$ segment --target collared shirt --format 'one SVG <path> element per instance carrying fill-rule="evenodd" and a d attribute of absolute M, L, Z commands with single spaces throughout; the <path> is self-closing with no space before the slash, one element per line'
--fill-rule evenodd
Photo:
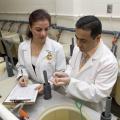
<path fill-rule="evenodd" d="M 86 53 L 82 53 L 82 56 L 80 62 L 80 69 L 83 67 L 88 60 L 95 52 L 99 44 L 98 42 L 98 45 Z"/>
<path fill-rule="evenodd" d="M 99 42 L 98 45 L 86 53 L 89 57 L 90 58 L 95 52 L 99 45 Z"/>

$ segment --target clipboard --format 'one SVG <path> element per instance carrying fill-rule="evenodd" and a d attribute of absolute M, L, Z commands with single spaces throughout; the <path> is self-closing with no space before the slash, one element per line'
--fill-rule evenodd
<path fill-rule="evenodd" d="M 40 84 L 28 84 L 27 87 L 21 87 L 18 83 L 12 90 L 4 102 L 4 104 L 19 103 L 24 102 L 22 103 L 31 104 L 35 103 L 38 93 L 38 91 L 34 89 Z"/>

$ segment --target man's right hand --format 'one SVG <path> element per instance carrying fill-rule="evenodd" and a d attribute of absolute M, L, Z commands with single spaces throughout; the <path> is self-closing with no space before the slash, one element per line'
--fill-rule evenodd
<path fill-rule="evenodd" d="M 55 72 L 53 75 L 53 80 L 52 81 L 55 86 L 59 86 L 68 85 L 70 81 L 70 77 L 64 72 Z"/>
<path fill-rule="evenodd" d="M 19 83 L 21 87 L 26 87 L 28 83 L 28 78 L 26 76 L 22 76 L 21 78 L 20 76 Z"/>

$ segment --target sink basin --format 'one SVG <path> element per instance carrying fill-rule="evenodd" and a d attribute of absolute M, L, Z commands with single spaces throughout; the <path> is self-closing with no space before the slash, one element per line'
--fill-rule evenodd
<path fill-rule="evenodd" d="M 47 110 L 45 111 L 47 112 L 42 113 L 40 117 L 39 116 L 39 120 L 88 120 L 84 117 L 86 116 L 84 116 L 80 113 L 79 109 L 76 108 L 72 106 L 55 106 L 57 107 L 50 108 Z"/>

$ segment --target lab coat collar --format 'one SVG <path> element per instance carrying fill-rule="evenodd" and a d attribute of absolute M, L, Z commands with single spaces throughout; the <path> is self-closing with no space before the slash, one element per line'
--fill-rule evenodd
<path fill-rule="evenodd" d="M 48 52 L 52 52 L 53 51 L 51 45 L 50 46 L 51 43 L 49 38 L 47 37 L 44 45 L 39 55 L 39 57 L 37 61 L 36 66 L 39 64 L 42 64 L 42 60 L 45 60 L 44 57 L 45 59 L 48 54 Z"/>
<path fill-rule="evenodd" d="M 32 66 L 31 57 L 31 40 L 27 40 L 26 42 L 28 42 L 23 46 L 23 50 L 24 54 L 23 52 L 25 58 L 27 61 L 27 63 L 32 74 L 34 80 L 35 78 L 36 80 L 36 75 L 34 70 Z"/>
<path fill-rule="evenodd" d="M 93 59 L 91 60 L 94 60 L 99 59 L 102 54 L 103 49 L 103 45 L 104 45 L 102 40 L 101 39 L 97 49 L 96 50 L 96 51 L 91 58 Z"/>
<path fill-rule="evenodd" d="M 84 71 L 95 64 L 93 63 L 95 62 L 99 59 L 102 54 L 101 50 L 102 52 L 103 41 L 101 40 L 99 44 L 97 50 L 96 48 L 96 52 L 92 55 L 84 66 L 80 69 L 79 73 L 83 72 Z"/>
<path fill-rule="evenodd" d="M 47 50 L 52 51 L 52 49 L 50 45 L 49 46 L 50 42 L 50 38 L 46 37 L 46 41 L 43 47 L 44 48 Z M 29 50 L 29 49 L 31 46 L 31 38 L 30 40 L 26 40 L 27 44 L 24 45 L 22 49 L 25 50 Z"/>
<path fill-rule="evenodd" d="M 31 48 L 30 50 L 31 46 L 31 40 L 27 40 L 26 43 L 26 45 L 25 43 L 22 49 L 24 54 L 24 57 L 28 60 L 28 64 L 32 63 L 31 62 L 31 55 L 30 57 L 31 53 Z"/>
<path fill-rule="evenodd" d="M 47 37 L 46 40 L 44 47 L 44 50 L 48 51 L 52 51 L 53 49 L 50 44 L 51 44 L 50 40 L 51 39 Z"/>
<path fill-rule="evenodd" d="M 82 68 L 81 68 L 79 73 L 77 74 L 80 75 L 78 74 L 84 71 L 93 65 L 93 62 L 91 58 L 90 58 Z"/>

